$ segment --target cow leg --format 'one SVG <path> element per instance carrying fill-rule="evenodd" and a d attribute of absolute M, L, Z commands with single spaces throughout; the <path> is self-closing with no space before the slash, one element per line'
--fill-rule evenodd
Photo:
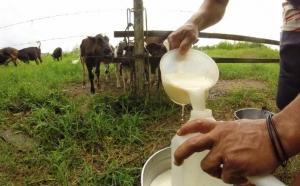
<path fill-rule="evenodd" d="M 10 58 L 9 58 L 3 63 L 6 64 L 6 67 L 10 61 L 13 61 L 14 65 L 17 66 L 17 64 Z"/>
<path fill-rule="evenodd" d="M 43 62 L 40 55 L 38 55 L 39 62 L 42 63 Z"/>
<path fill-rule="evenodd" d="M 136 79 L 134 66 L 133 68 L 133 61 L 131 60 L 127 66 L 125 67 L 127 67 L 126 70 L 127 74 L 126 72 L 128 78 L 127 79 L 127 84 L 130 85 L 129 89 L 131 90 L 132 85 L 131 87 L 132 81 L 133 83 Z"/>
<path fill-rule="evenodd" d="M 154 85 L 156 77 L 156 72 L 157 64 L 154 62 L 153 61 L 150 65 L 150 74 L 151 72 L 149 81 L 150 85 L 150 89 L 152 89 Z"/>
<path fill-rule="evenodd" d="M 161 72 L 160 67 L 158 67 L 158 86 L 157 84 L 158 90 L 161 90 L 162 86 Z"/>
<path fill-rule="evenodd" d="M 121 67 L 122 74 L 122 78 L 123 82 L 124 92 L 126 92 L 126 87 L 127 81 L 126 83 L 127 79 L 127 75 L 126 68 L 124 65 Z"/>
<path fill-rule="evenodd" d="M 38 65 L 39 63 L 37 59 L 35 59 L 36 64 Z"/>
<path fill-rule="evenodd" d="M 86 76 L 85 72 L 86 58 L 84 57 L 79 58 L 81 59 L 82 69 L 82 77 L 83 79 L 82 84 L 82 88 L 85 88 L 86 86 L 86 78 L 85 80 Z"/>
<path fill-rule="evenodd" d="M 152 89 L 155 83 L 156 75 L 157 74 L 152 74 L 151 72 L 150 77 L 150 81 L 149 79 L 150 85 L 150 89 Z"/>
<path fill-rule="evenodd" d="M 109 76 L 110 78 L 109 73 L 109 64 L 106 64 L 105 62 L 105 77 L 106 75 L 105 79 L 106 77 L 106 82 L 109 82 Z"/>
<path fill-rule="evenodd" d="M 17 56 L 13 55 L 12 56 L 12 60 L 16 67 L 17 66 L 19 65 L 19 64 L 17 60 Z"/>
<path fill-rule="evenodd" d="M 156 83 L 157 79 L 156 71 L 158 71 L 158 77 L 158 81 L 160 81 L 160 77 L 159 76 L 160 76 L 159 61 L 154 61 L 156 62 L 152 62 L 150 65 L 150 73 L 151 71 L 150 80 L 150 88 L 152 89 Z M 158 82 L 158 87 L 157 87 L 159 90 L 159 84 Z"/>
<path fill-rule="evenodd" d="M 145 64 L 145 83 L 148 84 L 150 83 L 149 74 L 149 65 L 147 61 Z"/>
<path fill-rule="evenodd" d="M 120 86 L 120 63 L 114 63 L 115 67 L 116 78 L 117 88 L 120 88 L 121 84 Z"/>
<path fill-rule="evenodd" d="M 130 85 L 132 81 L 133 83 L 133 80 L 135 80 L 133 76 L 133 73 L 129 67 L 126 69 L 127 79 L 127 84 Z"/>
<path fill-rule="evenodd" d="M 120 73 L 122 77 L 124 89 L 124 93 L 125 92 L 128 90 L 130 89 L 126 86 L 129 85 L 130 85 L 132 81 L 131 81 L 133 78 L 132 68 L 131 68 L 129 63 L 121 63 L 120 68 L 120 70 L 121 68 Z"/>
<path fill-rule="evenodd" d="M 14 62 L 16 65 L 20 65 L 18 61 L 17 62 L 17 57 L 14 58 Z"/>
<path fill-rule="evenodd" d="M 101 90 L 100 83 L 100 62 L 97 62 L 96 64 L 96 68 L 95 72 L 96 76 L 97 86 L 98 90 L 102 91 Z"/>
<path fill-rule="evenodd" d="M 15 66 L 18 66 L 17 57 L 13 55 L 10 55 L 10 58 L 6 60 L 7 65 L 11 60 L 13 62 Z"/>
<path fill-rule="evenodd" d="M 86 62 L 87 66 L 88 74 L 91 86 L 91 88 L 90 89 L 92 94 L 96 93 L 95 92 L 94 83 L 94 75 L 92 71 L 93 67 L 91 64 L 87 63 Z"/>

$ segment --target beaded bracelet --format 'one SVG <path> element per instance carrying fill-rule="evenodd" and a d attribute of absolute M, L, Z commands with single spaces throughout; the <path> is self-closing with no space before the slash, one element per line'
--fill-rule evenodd
<path fill-rule="evenodd" d="M 281 139 L 278 132 L 272 119 L 273 115 L 273 114 L 269 115 L 268 115 L 266 119 L 266 123 L 268 130 L 269 135 L 271 140 L 272 145 L 277 159 L 280 163 L 282 167 L 286 167 L 288 163 L 288 157 L 283 146 Z M 274 138 L 273 135 L 272 128 L 275 134 L 276 138 L 276 139 L 279 145 L 280 150 L 283 157 L 281 157 L 279 152 Z"/>

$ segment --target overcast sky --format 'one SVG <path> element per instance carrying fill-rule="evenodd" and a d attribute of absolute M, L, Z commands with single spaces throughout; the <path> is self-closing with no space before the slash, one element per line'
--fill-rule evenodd
<path fill-rule="evenodd" d="M 41 41 L 41 48 L 43 53 L 52 51 L 59 46 L 65 51 L 71 51 L 76 45 L 80 45 L 82 39 L 89 35 L 95 35 L 99 33 L 103 33 L 109 36 L 111 42 L 114 46 L 123 38 L 114 38 L 114 31 L 124 31 L 127 25 L 127 8 L 133 8 L 133 0 L 32 0 L 1 0 L 0 13 L 0 48 L 11 46 L 17 49 L 20 49 L 31 46 L 37 46 L 36 41 Z M 277 40 L 279 40 L 280 29 L 282 20 L 281 15 L 281 0 L 230 0 L 227 10 L 223 19 L 217 24 L 203 31 L 204 32 L 214 33 L 235 34 Z M 143 4 L 147 11 L 148 30 L 175 30 L 180 26 L 200 7 L 202 0 L 143 0 Z M 220 40 L 203 38 L 196 44 L 201 45 L 209 45 L 218 43 Z M 130 21 L 133 23 L 133 13 Z"/>

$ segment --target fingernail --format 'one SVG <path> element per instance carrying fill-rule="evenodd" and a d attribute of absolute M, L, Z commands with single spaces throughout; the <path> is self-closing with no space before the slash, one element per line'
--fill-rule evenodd
<path fill-rule="evenodd" d="M 180 135 L 181 132 L 179 128 L 176 133 L 178 135 Z"/>
<path fill-rule="evenodd" d="M 175 161 L 174 160 L 174 165 L 178 166 L 182 165 L 180 164 Z"/>

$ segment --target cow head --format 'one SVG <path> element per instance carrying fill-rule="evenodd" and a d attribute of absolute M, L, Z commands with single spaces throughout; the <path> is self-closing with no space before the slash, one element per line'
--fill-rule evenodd
<path fill-rule="evenodd" d="M 95 44 L 96 45 L 94 45 L 97 50 L 98 51 L 102 51 L 100 52 L 104 55 L 108 55 L 110 56 L 112 55 L 112 51 L 109 44 L 109 39 L 106 35 L 100 34 L 99 34 L 94 37 L 92 36 L 88 36 L 88 38 L 91 42 Z"/>
<path fill-rule="evenodd" d="M 127 43 L 124 41 L 120 41 L 116 47 L 116 48 L 115 52 L 117 57 L 126 56 L 130 57 L 131 56 L 133 55 L 134 47 L 134 42 L 131 42 Z"/>
<path fill-rule="evenodd" d="M 146 49 L 148 50 L 151 55 L 152 56 L 156 57 L 160 57 L 164 55 L 168 50 L 168 44 L 167 40 L 163 37 L 148 37 L 145 42 L 147 43 Z"/>
<path fill-rule="evenodd" d="M 134 46 L 132 45 L 128 45 L 124 47 L 124 55 L 127 56 L 132 56 L 134 51 Z"/>
<path fill-rule="evenodd" d="M 152 56 L 156 57 L 160 57 L 166 53 L 167 52 L 167 48 L 162 44 L 154 43 L 150 43 L 152 44 L 148 44 L 146 47 L 146 48 L 149 52 L 151 55 Z"/>

